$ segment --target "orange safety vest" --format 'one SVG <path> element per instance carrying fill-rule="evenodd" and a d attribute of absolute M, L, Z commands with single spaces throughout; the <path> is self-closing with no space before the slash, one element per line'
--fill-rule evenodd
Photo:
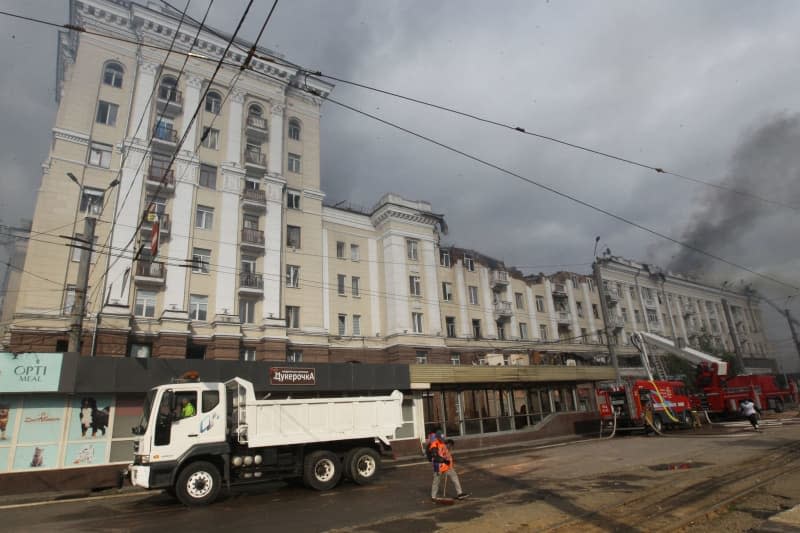
<path fill-rule="evenodd" d="M 430 444 L 429 448 L 434 456 L 438 455 L 438 457 L 444 460 L 448 460 L 450 464 L 437 461 L 434 457 L 433 466 L 435 472 L 444 473 L 453 467 L 453 459 L 446 444 L 436 439 Z"/>

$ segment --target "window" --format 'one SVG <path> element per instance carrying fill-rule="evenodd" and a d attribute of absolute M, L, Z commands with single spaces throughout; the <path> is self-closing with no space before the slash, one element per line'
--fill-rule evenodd
<path fill-rule="evenodd" d="M 547 326 L 545 325 L 541 325 L 539 326 L 540 334 L 540 338 L 543 342 L 544 341 L 548 340 L 548 333 Z"/>
<path fill-rule="evenodd" d="M 88 248 L 88 242 L 86 242 L 82 234 L 75 234 L 72 250 L 71 260 L 74 262 L 80 262 L 83 252 L 89 253 L 88 251 L 78 247 L 79 246 L 86 248 Z M 91 264 L 95 264 L 98 256 L 97 249 L 98 236 L 94 236 L 94 247 L 95 253 L 92 253 L 91 258 Z"/>
<path fill-rule="evenodd" d="M 115 127 L 118 109 L 118 105 L 103 101 L 100 101 L 98 105 L 96 117 L 96 122 L 101 124 Z"/>
<path fill-rule="evenodd" d="M 452 267 L 451 266 L 451 261 L 450 252 L 447 250 L 440 250 L 440 266 L 448 268 Z"/>
<path fill-rule="evenodd" d="M 216 189 L 217 167 L 209 165 L 201 164 L 200 168 L 199 183 L 200 187 L 205 187 L 211 189 Z"/>
<path fill-rule="evenodd" d="M 103 83 L 116 88 L 121 88 L 123 81 L 123 67 L 119 64 L 114 62 L 110 62 L 106 64 L 103 75 Z"/>
<path fill-rule="evenodd" d="M 528 338 L 528 331 L 527 324 L 525 323 L 519 323 L 519 332 L 520 338 L 524 340 Z"/>
<path fill-rule="evenodd" d="M 416 359 L 416 364 L 427 364 L 428 362 L 428 352 L 423 350 L 417 350 L 416 352 L 415 361 Z"/>
<path fill-rule="evenodd" d="M 103 168 L 109 168 L 112 154 L 112 146 L 104 144 L 92 142 L 90 147 L 89 158 L 89 164 Z"/>
<path fill-rule="evenodd" d="M 464 265 L 467 271 L 473 271 L 475 270 L 473 257 L 466 255 L 464 257 Z"/>
<path fill-rule="evenodd" d="M 451 354 L 450 359 L 451 365 L 456 366 L 461 365 L 461 354 Z"/>
<path fill-rule="evenodd" d="M 578 281 L 576 277 L 572 275 L 571 280 L 572 286 L 574 289 L 578 289 Z"/>
<path fill-rule="evenodd" d="M 300 350 L 290 350 L 287 352 L 286 361 L 288 363 L 301 363 L 303 360 L 303 352 Z"/>
<path fill-rule="evenodd" d="M 456 330 L 455 317 L 446 317 L 445 321 L 446 323 L 446 333 L 447 337 L 452 338 L 456 338 Z"/>
<path fill-rule="evenodd" d="M 189 315 L 191 320 L 205 321 L 207 320 L 208 298 L 207 296 L 197 295 L 190 295 Z"/>
<path fill-rule="evenodd" d="M 359 245 L 354 244 L 350 244 L 350 249 L 351 261 L 359 261 L 360 259 L 360 249 Z"/>
<path fill-rule="evenodd" d="M 658 315 L 656 311 L 651 309 L 647 309 L 646 311 L 648 323 L 653 324 L 657 324 L 658 322 Z"/>
<path fill-rule="evenodd" d="M 410 276 L 409 279 L 410 285 L 409 287 L 410 295 L 418 297 L 421 296 L 421 285 L 419 276 Z"/>
<path fill-rule="evenodd" d="M 196 211 L 196 228 L 201 229 L 212 230 L 213 224 L 214 208 L 198 205 Z"/>
<path fill-rule="evenodd" d="M 255 323 L 255 301 L 246 299 L 240 299 L 239 304 L 239 318 L 241 323 L 245 323 L 250 324 Z"/>
<path fill-rule="evenodd" d="M 248 108 L 248 116 L 258 117 L 262 117 L 263 113 L 262 109 L 259 105 L 253 104 L 251 104 Z"/>
<path fill-rule="evenodd" d="M 581 342 L 586 342 L 586 341 L 588 338 L 588 333 L 586 328 L 581 328 Z"/>
<path fill-rule="evenodd" d="M 138 290 L 136 296 L 134 314 L 138 317 L 146 317 L 151 318 L 155 317 L 156 298 L 157 294 L 155 291 Z"/>
<path fill-rule="evenodd" d="M 479 301 L 478 300 L 478 290 L 477 286 L 470 286 L 468 287 L 469 299 L 469 303 L 473 305 L 478 305 Z"/>
<path fill-rule="evenodd" d="M 220 94 L 214 91 L 209 91 L 206 96 L 205 103 L 205 111 L 215 114 L 219 114 L 221 110 L 221 99 Z"/>
<path fill-rule="evenodd" d="M 243 255 L 241 258 L 241 272 L 244 274 L 256 274 L 256 258 L 253 256 Z"/>
<path fill-rule="evenodd" d="M 174 102 L 178 101 L 177 80 L 171 77 L 163 77 L 159 84 L 158 99 Z"/>
<path fill-rule="evenodd" d="M 67 285 L 64 296 L 63 314 L 68 315 L 72 313 L 74 309 L 75 301 L 75 289 L 76 291 L 75 285 Z"/>
<path fill-rule="evenodd" d="M 337 277 L 337 292 L 339 296 L 346 296 L 345 289 L 346 276 L 342 274 L 338 274 Z"/>
<path fill-rule="evenodd" d="M 444 301 L 452 301 L 452 284 L 448 282 L 442 282 L 442 297 Z"/>
<path fill-rule="evenodd" d="M 300 209 L 301 192 L 297 191 L 289 190 L 287 192 L 287 207 L 291 209 Z"/>
<path fill-rule="evenodd" d="M 627 323 L 629 319 L 628 318 L 627 308 L 621 308 L 621 312 L 622 316 L 624 322 Z"/>
<path fill-rule="evenodd" d="M 544 298 L 541 296 L 536 296 L 535 298 L 536 306 L 536 310 L 539 312 L 543 312 L 545 311 Z"/>
<path fill-rule="evenodd" d="M 341 336 L 345 336 L 346 334 L 346 319 L 347 315 L 345 314 L 339 314 L 338 317 L 338 335 Z"/>
<path fill-rule="evenodd" d="M 478 339 L 482 338 L 481 337 L 481 326 L 480 319 L 472 319 L 472 330 L 473 338 Z"/>
<path fill-rule="evenodd" d="M 240 351 L 240 360 L 247 362 L 252 362 L 256 361 L 256 349 L 248 348 L 242 348 Z"/>
<path fill-rule="evenodd" d="M 131 343 L 128 353 L 128 356 L 134 358 L 140 358 L 145 359 L 150 357 L 152 349 L 152 344 L 135 343 Z"/>
<path fill-rule="evenodd" d="M 290 139 L 299 141 L 301 133 L 301 127 L 299 121 L 296 119 L 290 119 L 288 131 L 288 135 Z"/>
<path fill-rule="evenodd" d="M 594 318 L 598 319 L 600 318 L 597 304 L 592 304 L 592 311 Z"/>
<path fill-rule="evenodd" d="M 418 240 L 408 239 L 406 240 L 407 252 L 407 257 L 409 260 L 416 261 L 418 260 Z"/>
<path fill-rule="evenodd" d="M 579 318 L 583 318 L 583 309 L 582 302 L 578 301 L 576 301 L 576 309 L 577 315 Z"/>
<path fill-rule="evenodd" d="M 524 309 L 524 298 L 522 293 L 516 292 L 515 295 L 515 305 L 517 309 Z"/>
<path fill-rule="evenodd" d="M 339 259 L 344 259 L 345 257 L 345 243 L 341 241 L 337 241 L 336 246 L 336 257 Z"/>
<path fill-rule="evenodd" d="M 296 154 L 288 153 L 288 169 L 290 172 L 299 173 L 301 172 L 301 156 Z"/>
<path fill-rule="evenodd" d="M 300 267 L 293 265 L 287 265 L 286 270 L 286 279 L 287 287 L 298 288 L 299 286 L 299 279 Z"/>
<path fill-rule="evenodd" d="M 593 293 L 594 289 L 593 281 L 591 278 L 587 278 L 587 283 L 589 291 L 592 291 Z"/>
<path fill-rule="evenodd" d="M 353 297 L 359 297 L 360 295 L 360 278 L 355 276 L 354 275 L 351 279 L 351 292 Z"/>
<path fill-rule="evenodd" d="M 206 148 L 210 149 L 217 150 L 219 145 L 219 130 L 212 128 L 208 127 L 204 127 L 203 131 L 203 135 L 201 141 L 201 145 Z"/>
<path fill-rule="evenodd" d="M 296 306 L 286 306 L 286 315 L 287 327 L 293 329 L 299 329 L 300 312 L 300 308 Z"/>
<path fill-rule="evenodd" d="M 506 340 L 505 327 L 503 322 L 499 321 L 497 321 L 496 326 L 497 326 L 498 338 L 500 340 Z"/>
<path fill-rule="evenodd" d="M 194 248 L 192 256 L 192 273 L 200 273 L 209 274 L 209 266 L 211 258 L 211 251 L 206 249 Z"/>
<path fill-rule="evenodd" d="M 293 226 L 289 225 L 291 226 L 287 226 L 287 246 L 291 248 L 301 248 L 301 228 L 297 226 Z"/>
<path fill-rule="evenodd" d="M 638 324 L 642 323 L 641 322 L 641 318 L 640 311 L 638 310 L 634 310 L 635 323 Z"/>
<path fill-rule="evenodd" d="M 245 187 L 245 190 L 250 191 L 256 191 L 260 190 L 260 184 L 258 180 L 256 179 L 252 179 L 246 178 L 244 183 Z"/>
<path fill-rule="evenodd" d="M 412 324 L 414 333 L 423 333 L 423 313 L 412 312 Z"/>
<path fill-rule="evenodd" d="M 352 324 L 352 332 L 353 336 L 361 336 L 361 329 L 360 324 L 361 316 L 359 315 L 353 315 Z"/>
<path fill-rule="evenodd" d="M 103 201 L 104 191 L 97 189 L 93 189 L 85 186 L 82 191 L 80 206 L 80 211 L 82 212 L 97 213 L 101 209 Z"/>

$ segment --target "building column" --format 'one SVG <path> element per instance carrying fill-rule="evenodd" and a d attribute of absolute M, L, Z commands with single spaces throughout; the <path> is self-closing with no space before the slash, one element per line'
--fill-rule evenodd
<path fill-rule="evenodd" d="M 469 318 L 468 303 L 468 297 L 464 274 L 464 268 L 462 260 L 457 260 L 453 266 L 455 273 L 456 289 L 459 305 L 459 327 L 461 336 L 467 338 L 472 336 L 471 326 Z"/>
<path fill-rule="evenodd" d="M 242 148 L 241 146 L 243 134 L 242 122 L 243 112 L 243 105 L 245 93 L 243 91 L 233 90 L 230 95 L 229 102 L 226 147 L 226 155 L 225 159 L 229 166 L 241 168 L 242 154 Z"/>
<path fill-rule="evenodd" d="M 631 325 L 630 330 L 631 334 L 638 329 L 636 322 L 635 315 L 635 309 L 633 305 L 633 300 L 631 296 L 629 286 L 626 286 L 623 291 L 628 311 L 628 315 Z"/>
<path fill-rule="evenodd" d="M 538 340 L 540 339 L 538 323 L 536 314 L 537 312 L 535 304 L 535 299 L 532 288 L 526 284 L 526 299 L 528 308 L 529 324 L 529 338 L 533 340 Z"/>
<path fill-rule="evenodd" d="M 550 334 L 553 336 L 547 340 L 559 340 L 557 314 L 552 293 L 552 284 L 549 279 L 545 279 L 544 286 L 545 284 L 545 299 L 550 319 Z"/>
<path fill-rule="evenodd" d="M 407 276 L 405 246 L 405 238 L 399 235 L 387 235 L 382 238 L 384 252 L 383 252 L 386 287 L 387 330 L 385 335 L 402 334 L 410 329 L 409 298 L 409 281 Z"/>
<path fill-rule="evenodd" d="M 327 334 L 331 335 L 330 324 L 330 301 L 331 293 L 333 289 L 330 285 L 328 235 L 328 229 L 323 227 L 321 236 L 322 274 L 322 285 L 321 289 L 322 293 L 323 313 L 323 328 Z"/>
<path fill-rule="evenodd" d="M 509 332 L 508 339 L 519 339 L 519 323 L 517 315 L 516 302 L 514 295 L 510 278 L 506 290 L 506 296 L 507 300 L 511 303 L 512 309 L 512 314 L 510 324 L 511 331 Z"/>
<path fill-rule="evenodd" d="M 377 335 L 383 331 L 381 316 L 381 312 L 380 297 L 381 291 L 378 266 L 378 261 L 377 240 L 369 237 L 368 242 L 369 279 L 370 301 L 370 307 L 371 311 L 370 324 L 372 330 L 363 336 Z M 327 229 L 324 238 L 323 262 L 327 262 Z M 327 283 L 323 281 L 323 285 L 325 294 L 329 294 Z M 322 276 L 327 276 L 327 266 Z M 330 312 L 326 311 L 326 321 L 329 313 Z"/>
<path fill-rule="evenodd" d="M 584 282 L 581 282 L 581 286 L 584 299 L 586 303 L 585 309 L 587 314 L 589 327 L 590 338 L 593 343 L 598 343 L 600 341 L 597 336 L 594 314 L 592 305 L 591 294 L 589 290 L 588 283 Z M 598 293 L 600 293 L 598 287 Z"/>
<path fill-rule="evenodd" d="M 489 280 L 489 268 L 482 266 L 478 266 L 479 280 L 479 286 L 480 296 L 482 303 L 481 307 L 483 308 L 486 324 L 485 333 L 486 338 L 493 339 L 497 339 L 498 335 L 494 311 L 494 302 Z"/>
<path fill-rule="evenodd" d="M 437 260 L 433 241 L 427 240 L 420 240 L 422 268 L 425 286 L 424 292 L 426 303 L 425 302 L 428 326 L 428 333 L 431 335 L 438 335 L 442 336 L 442 325 L 438 294 L 437 265 Z"/>
<path fill-rule="evenodd" d="M 157 63 L 139 60 L 134 99 L 130 115 L 131 119 L 128 124 L 128 137 L 132 137 L 146 143 L 150 137 L 151 133 L 151 116 L 150 109 L 155 82 L 156 77 L 159 66 Z M 141 118 L 141 126 L 136 129 L 139 124 L 139 118 Z"/>
<path fill-rule="evenodd" d="M 200 95 L 200 89 L 202 85 L 202 78 L 196 76 L 188 75 L 186 83 L 186 88 L 184 92 L 184 99 L 183 108 L 184 112 L 181 131 L 179 133 L 179 140 L 186 133 L 186 140 L 183 146 L 185 151 L 189 147 L 188 151 L 194 153 L 197 145 L 197 119 L 189 124 L 191 117 L 188 113 L 193 113 L 198 106 Z"/>
<path fill-rule="evenodd" d="M 266 252 L 264 258 L 264 299 L 262 307 L 264 321 L 274 320 L 279 321 L 270 325 L 279 326 L 281 314 L 281 290 L 283 275 L 281 271 L 283 244 L 282 240 L 283 230 L 282 224 L 283 218 L 283 202 L 285 181 L 275 177 L 266 177 L 265 181 L 267 209 L 264 228 Z"/>
<path fill-rule="evenodd" d="M 235 303 L 236 297 L 240 255 L 237 243 L 240 242 L 239 221 L 240 196 L 243 185 L 244 171 L 239 167 L 223 164 L 221 168 L 222 172 L 222 181 L 220 210 L 218 218 L 220 240 L 218 245 L 215 304 L 215 315 L 233 315 L 238 316 L 238 309 Z"/>
<path fill-rule="evenodd" d="M 285 107 L 283 104 L 273 103 L 270 110 L 269 143 L 268 174 L 272 176 L 282 176 L 283 150 L 284 113 Z"/>
<path fill-rule="evenodd" d="M 677 313 L 680 330 L 680 334 L 684 340 L 685 346 L 688 346 L 688 335 L 685 321 L 684 316 L 684 306 L 685 304 L 682 298 L 677 299 L 678 312 Z"/>
<path fill-rule="evenodd" d="M 568 308 L 570 313 L 571 329 L 570 342 L 584 342 L 583 338 L 579 341 L 577 338 L 580 334 L 580 328 L 578 320 L 576 300 L 571 279 L 567 280 L 564 285 L 567 292 L 568 300 Z"/>
<path fill-rule="evenodd" d="M 182 157 L 175 159 L 174 168 L 174 173 L 176 177 L 176 186 L 171 211 L 169 251 L 169 257 L 191 261 L 191 254 L 189 249 L 192 224 L 192 214 L 199 170 L 199 165 L 195 155 L 190 161 Z M 166 271 L 166 285 L 164 303 L 164 312 L 181 312 L 180 318 L 188 318 L 186 306 L 186 293 L 187 269 L 175 266 L 167 266 Z M 218 263 L 218 257 L 214 257 L 213 263 Z"/>

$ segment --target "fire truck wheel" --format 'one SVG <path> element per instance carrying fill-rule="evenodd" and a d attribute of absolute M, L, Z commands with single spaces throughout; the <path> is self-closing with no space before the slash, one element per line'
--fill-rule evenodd
<path fill-rule="evenodd" d="M 320 450 L 307 455 L 304 462 L 304 481 L 307 486 L 316 490 L 322 491 L 330 489 L 337 485 L 342 476 L 342 465 L 336 454 L 325 450 Z"/>
<path fill-rule="evenodd" d="M 659 415 L 654 415 L 652 424 L 653 428 L 657 434 L 663 432 L 663 423 Z"/>
<path fill-rule="evenodd" d="M 213 464 L 203 461 L 197 461 L 185 467 L 178 476 L 175 488 L 178 499 L 185 505 L 190 506 L 206 505 L 211 503 L 216 499 L 221 487 L 221 478 L 218 470 Z"/>
<path fill-rule="evenodd" d="M 357 449 L 353 455 L 351 461 L 348 465 L 353 481 L 360 485 L 364 485 L 373 482 L 377 477 L 380 470 L 380 455 L 373 449 L 364 447 Z"/>
<path fill-rule="evenodd" d="M 683 413 L 682 420 L 682 424 L 685 426 L 689 427 L 693 427 L 693 420 L 691 411 L 687 409 Z"/>
<path fill-rule="evenodd" d="M 774 405 L 774 412 L 777 413 L 782 413 L 784 410 L 784 405 L 782 399 L 776 399 Z"/>

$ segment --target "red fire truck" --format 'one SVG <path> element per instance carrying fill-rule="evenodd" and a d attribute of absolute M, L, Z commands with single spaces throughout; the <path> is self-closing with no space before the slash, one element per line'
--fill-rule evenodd
<path fill-rule="evenodd" d="M 641 429 L 646 430 L 651 427 L 659 433 L 666 428 L 682 426 L 691 426 L 692 422 L 690 400 L 683 382 L 679 381 L 645 380 L 633 380 L 618 386 L 614 385 L 599 389 L 597 395 L 601 418 L 606 425 L 610 425 L 616 416 L 617 430 L 632 430 Z"/>

